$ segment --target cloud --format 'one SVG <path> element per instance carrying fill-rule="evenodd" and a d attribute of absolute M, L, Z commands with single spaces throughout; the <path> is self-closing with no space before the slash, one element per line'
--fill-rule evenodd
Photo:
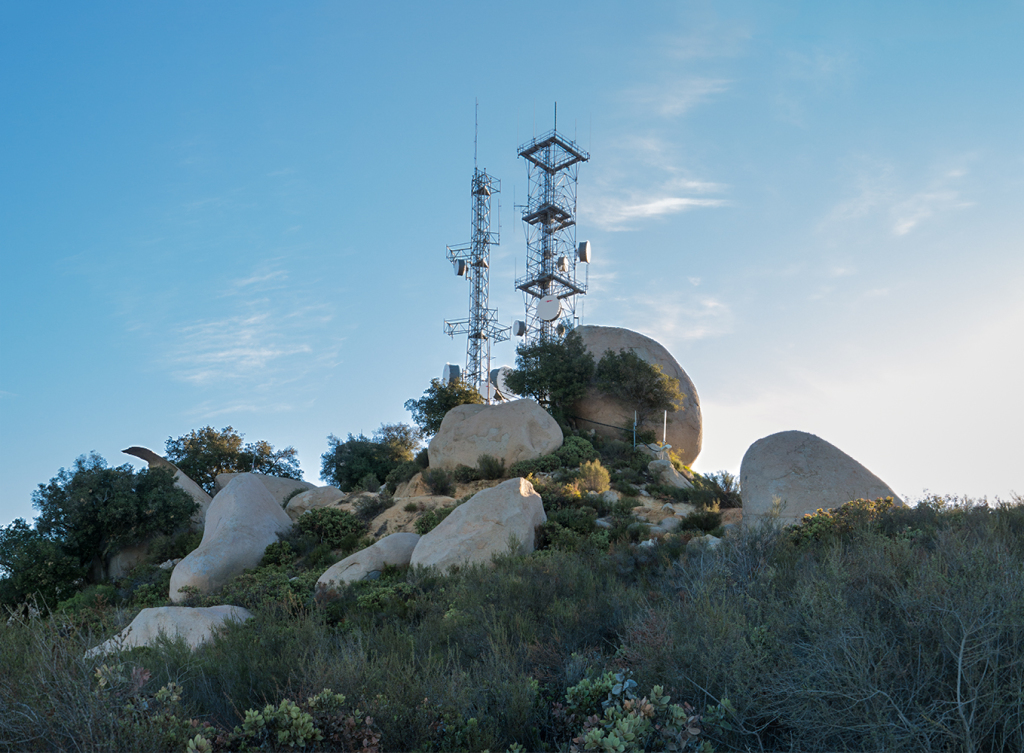
<path fill-rule="evenodd" d="M 854 196 L 839 203 L 824 218 L 821 227 L 878 216 L 884 217 L 885 224 L 893 235 L 904 236 L 931 218 L 973 206 L 974 202 L 964 198 L 955 183 L 968 174 L 967 169 L 962 167 L 938 170 L 937 175 L 927 181 L 924 187 L 914 190 L 902 186 L 896 168 L 888 164 L 872 164 L 861 168 L 857 173 L 854 182 L 857 192 Z"/>
<path fill-rule="evenodd" d="M 584 214 L 603 230 L 612 231 L 620 231 L 633 229 L 632 221 L 660 217 L 698 208 L 720 207 L 728 204 L 726 200 L 716 199 L 664 196 L 657 198 L 650 198 L 636 202 L 606 198 L 592 201 Z"/>
<path fill-rule="evenodd" d="M 679 300 L 677 291 L 661 294 L 656 291 L 642 300 L 630 300 L 630 324 L 639 331 L 644 332 L 670 349 L 673 343 L 690 342 L 728 334 L 733 329 L 734 315 L 731 306 L 716 296 L 708 295 Z"/>
<path fill-rule="evenodd" d="M 625 94 L 625 98 L 634 104 L 649 110 L 663 117 L 673 118 L 681 116 L 708 100 L 714 95 L 727 91 L 731 83 L 729 79 L 689 76 L 655 86 L 645 85 Z"/>

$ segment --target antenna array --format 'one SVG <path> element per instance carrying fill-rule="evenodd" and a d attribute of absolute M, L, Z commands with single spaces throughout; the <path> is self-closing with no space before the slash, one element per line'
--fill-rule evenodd
<path fill-rule="evenodd" d="M 533 342 L 561 337 L 577 324 L 575 297 L 587 292 L 587 279 L 578 279 L 577 263 L 590 261 L 590 242 L 576 245 L 577 174 L 579 164 L 589 160 L 589 154 L 557 131 L 557 108 L 555 128 L 519 147 L 517 154 L 528 162 L 529 196 L 527 204 L 521 208 L 527 243 L 527 273 L 515 281 L 516 288 L 523 292 L 526 309 L 525 327 L 517 327 L 517 336 L 523 328 L 528 341 Z"/>
<path fill-rule="evenodd" d="M 458 276 L 466 277 L 470 283 L 469 306 L 469 318 L 457 320 L 444 320 L 444 332 L 450 336 L 467 335 L 467 364 L 464 379 L 467 384 L 474 387 L 489 399 L 491 394 L 489 377 L 490 344 L 509 340 L 511 327 L 503 327 L 498 322 L 497 310 L 489 308 L 489 246 L 499 244 L 499 232 L 491 232 L 491 195 L 500 192 L 500 181 L 476 167 L 476 137 L 474 143 L 474 171 L 471 183 L 472 213 L 472 240 L 467 244 L 447 247 L 447 258 L 453 265 Z"/>

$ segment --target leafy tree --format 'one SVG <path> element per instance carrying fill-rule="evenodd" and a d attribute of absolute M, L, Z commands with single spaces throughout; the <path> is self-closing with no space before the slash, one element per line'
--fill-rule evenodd
<path fill-rule="evenodd" d="M 419 433 L 410 426 L 402 424 L 383 425 L 374 432 L 371 439 L 362 434 L 356 436 L 350 433 L 344 443 L 333 434 L 328 437 L 329 448 L 321 457 L 321 479 L 330 483 L 345 491 L 349 491 L 364 488 L 368 476 L 373 476 L 380 484 L 398 465 L 413 460 L 413 451 L 419 443 Z"/>
<path fill-rule="evenodd" d="M 648 420 L 665 410 L 676 410 L 681 408 L 685 395 L 680 392 L 678 379 L 667 376 L 659 365 L 648 363 L 630 350 L 621 350 L 618 354 L 608 349 L 597 364 L 596 373 L 596 385 L 599 390 L 620 400 L 636 412 L 638 427 L 643 427 Z"/>
<path fill-rule="evenodd" d="M 440 380 L 435 378 L 419 400 L 407 400 L 404 408 L 412 413 L 414 422 L 419 426 L 423 435 L 432 436 L 438 432 L 444 417 L 452 408 L 465 404 L 482 404 L 484 400 L 477 390 L 460 379 L 445 384 Z"/>
<path fill-rule="evenodd" d="M 301 480 L 301 473 L 295 448 L 290 446 L 278 451 L 268 442 L 262 440 L 243 444 L 244 436 L 229 426 L 218 431 L 209 425 L 174 439 L 169 437 L 166 443 L 167 458 L 211 495 L 214 491 L 216 476 L 221 473 L 250 472 Z"/>
<path fill-rule="evenodd" d="M 594 358 L 587 350 L 579 334 L 571 331 L 563 340 L 544 340 L 529 344 L 522 344 L 517 349 L 517 367 L 507 375 L 506 382 L 511 390 L 520 395 L 532 397 L 545 406 L 555 419 L 564 424 L 573 405 L 584 396 L 594 373 Z"/>
<path fill-rule="evenodd" d="M 110 468 L 102 457 L 94 453 L 78 458 L 70 470 L 62 468 L 47 484 L 41 484 L 33 494 L 33 505 L 39 512 L 33 529 L 21 518 L 0 531 L 0 566 L 9 573 L 0 590 L 5 600 L 24 598 L 28 593 L 38 593 L 53 604 L 69 595 L 83 582 L 100 580 L 110 557 L 125 546 L 139 543 L 157 534 L 169 534 L 185 525 L 198 506 L 186 493 L 174 486 L 173 475 L 168 469 L 134 471 L 131 464 Z"/>

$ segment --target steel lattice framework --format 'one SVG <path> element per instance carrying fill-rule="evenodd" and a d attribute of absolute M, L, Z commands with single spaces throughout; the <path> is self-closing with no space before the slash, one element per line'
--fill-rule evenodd
<path fill-rule="evenodd" d="M 490 344 L 509 340 L 511 327 L 503 327 L 498 323 L 497 310 L 489 308 L 489 251 L 491 245 L 499 245 L 499 234 L 491 231 L 491 195 L 500 192 L 500 181 L 475 167 L 471 185 L 472 209 L 472 241 L 467 244 L 447 247 L 447 258 L 455 265 L 456 273 L 467 278 L 470 283 L 469 318 L 444 321 L 444 332 L 452 337 L 464 334 L 468 336 L 465 382 L 487 396 L 488 370 L 490 355 Z"/>
<path fill-rule="evenodd" d="M 577 206 L 577 174 L 580 163 L 589 161 L 589 154 L 558 132 L 556 128 L 520 146 L 517 154 L 528 162 L 529 198 L 521 213 L 527 240 L 527 273 L 515 281 L 516 288 L 523 292 L 526 308 L 527 340 L 531 342 L 560 337 L 577 323 L 575 297 L 587 292 L 587 280 L 577 278 L 576 212 Z M 561 314 L 555 321 L 545 321 L 538 316 L 537 307 L 539 300 L 552 294 L 561 300 Z"/>

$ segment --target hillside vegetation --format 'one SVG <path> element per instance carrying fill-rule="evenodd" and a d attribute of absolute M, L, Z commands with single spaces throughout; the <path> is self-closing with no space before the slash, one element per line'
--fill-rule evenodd
<path fill-rule="evenodd" d="M 355 750 L 842 750 L 1019 751 L 1024 744 L 1024 498 L 990 507 L 965 500 L 926 499 L 913 509 L 863 501 L 817 515 L 788 530 L 770 524 L 731 532 L 714 551 L 698 544 L 694 527 L 645 547 L 629 524 L 598 531 L 586 524 L 596 510 L 564 483 L 538 484 L 551 520 L 541 551 L 443 575 L 426 569 L 388 570 L 380 580 L 346 586 L 335 600 L 316 600 L 313 587 L 322 561 L 312 570 L 301 541 L 274 546 L 258 569 L 240 576 L 207 602 L 246 605 L 257 618 L 231 628 L 193 654 L 179 641 L 90 661 L 83 653 L 122 627 L 144 606 L 166 603 L 165 571 L 143 567 L 124 582 L 91 587 L 47 618 L 16 609 L 0 627 L 0 747 L 10 750 L 294 749 Z"/>

